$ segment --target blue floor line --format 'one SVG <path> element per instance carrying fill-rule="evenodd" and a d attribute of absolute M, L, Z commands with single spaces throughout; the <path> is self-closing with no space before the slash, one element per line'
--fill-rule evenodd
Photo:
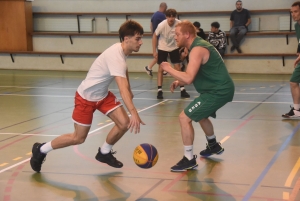
<path fill-rule="evenodd" d="M 272 166 L 278 158 L 281 153 L 286 147 L 288 145 L 292 138 L 299 129 L 300 127 L 300 122 L 294 129 L 293 131 L 285 141 L 277 152 L 265 168 L 255 182 L 251 187 L 245 196 L 244 195 L 243 201 L 248 201 L 258 186 L 264 178 Z"/>

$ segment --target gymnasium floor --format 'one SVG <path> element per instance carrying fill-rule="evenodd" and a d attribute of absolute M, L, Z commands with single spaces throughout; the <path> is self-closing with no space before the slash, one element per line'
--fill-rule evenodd
<path fill-rule="evenodd" d="M 73 98 L 77 87 L 85 76 L 87 72 L 68 72 L 0 70 L 0 200 L 5 201 L 105 201 L 137 200 L 142 201 L 191 201 L 195 200 L 214 201 L 251 200 L 255 201 L 292 200 L 300 200 L 300 121 L 282 119 L 281 114 L 288 112 L 292 102 L 289 86 L 289 75 L 232 75 L 236 87 L 236 91 L 233 102 L 229 103 L 217 112 L 217 118 L 212 120 L 218 140 L 222 142 L 225 152 L 221 155 L 208 158 L 200 158 L 199 153 L 205 146 L 206 141 L 203 132 L 198 124 L 194 122 L 195 132 L 194 154 L 198 155 L 197 161 L 199 165 L 196 170 L 180 173 L 170 172 L 170 168 L 182 158 L 183 152 L 178 116 L 181 111 L 192 99 L 181 99 L 178 89 L 173 95 L 167 90 L 173 78 L 165 76 L 164 93 L 165 100 L 161 101 L 156 99 L 156 74 L 152 79 L 144 73 L 130 73 L 131 84 L 134 95 L 134 102 L 142 119 L 147 125 L 142 126 L 140 134 L 127 133 L 114 147 L 118 159 L 124 163 L 124 167 L 119 170 L 98 162 L 94 159 L 98 148 L 104 141 L 113 123 L 105 116 L 96 111 L 90 134 L 84 144 L 54 151 L 49 153 L 40 173 L 33 172 L 29 163 L 33 143 L 50 141 L 59 135 L 74 131 L 71 116 L 73 108 Z M 132 157 L 134 148 L 141 143 L 152 143 L 160 153 L 158 162 L 152 169 L 141 169 L 134 164 Z M 194 98 L 197 94 L 192 85 L 185 88 Z M 113 83 L 109 88 L 119 97 L 117 86 Z"/>

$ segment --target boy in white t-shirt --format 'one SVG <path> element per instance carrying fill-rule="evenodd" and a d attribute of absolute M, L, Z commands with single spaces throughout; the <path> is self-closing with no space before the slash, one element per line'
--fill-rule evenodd
<path fill-rule="evenodd" d="M 108 134 L 105 143 L 99 148 L 95 159 L 116 168 L 120 168 L 124 165 L 113 156 L 112 147 L 129 129 L 135 133 L 140 133 L 140 124 L 144 125 L 144 123 L 140 118 L 134 105 L 132 100 L 133 96 L 130 86 L 126 61 L 127 56 L 133 52 L 138 52 L 142 44 L 143 29 L 141 25 L 133 20 L 129 20 L 122 24 L 119 30 L 119 34 L 121 42 L 113 45 L 104 51 L 93 63 L 86 77 L 78 87 L 75 97 L 75 105 L 72 116 L 75 128 L 74 132 L 62 135 L 47 143 L 34 143 L 32 150 L 32 157 L 30 161 L 31 166 L 34 171 L 40 172 L 42 164 L 48 152 L 52 150 L 80 144 L 84 142 L 89 132 L 92 122 L 94 110 L 98 110 L 109 117 L 115 124 Z M 122 99 L 131 115 L 131 118 L 129 118 L 123 106 L 113 93 L 108 90 L 108 86 L 114 79 L 117 83 Z"/>
<path fill-rule="evenodd" d="M 153 35 L 152 40 L 153 56 L 157 59 L 157 63 L 159 66 L 157 77 L 158 90 L 157 99 L 163 99 L 162 85 L 163 81 L 163 71 L 160 64 L 167 61 L 169 55 L 171 62 L 176 70 L 180 71 L 180 56 L 179 49 L 174 38 L 175 34 L 175 25 L 180 22 L 176 17 L 178 12 L 174 9 L 168 9 L 166 12 L 166 20 L 162 21 L 157 27 Z M 189 98 L 190 96 L 185 90 L 184 86 L 180 86 L 181 94 L 181 98 Z M 158 43 L 157 42 L 157 36 L 159 36 Z"/>

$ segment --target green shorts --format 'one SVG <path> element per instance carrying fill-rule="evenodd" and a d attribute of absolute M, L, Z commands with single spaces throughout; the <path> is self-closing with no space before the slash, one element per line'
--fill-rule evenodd
<path fill-rule="evenodd" d="M 300 64 L 298 64 L 295 68 L 292 75 L 290 79 L 290 82 L 299 83 L 300 83 Z"/>
<path fill-rule="evenodd" d="M 233 97 L 233 92 L 231 95 L 231 93 L 224 95 L 217 95 L 205 93 L 206 94 L 202 94 L 191 102 L 184 110 L 185 114 L 192 120 L 196 122 L 198 122 L 202 119 L 210 117 L 216 118 L 216 111 L 226 104 L 227 103 L 232 101 Z"/>

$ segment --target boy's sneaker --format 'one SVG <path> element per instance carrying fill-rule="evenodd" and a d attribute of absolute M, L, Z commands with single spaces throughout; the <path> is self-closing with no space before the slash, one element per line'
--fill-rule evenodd
<path fill-rule="evenodd" d="M 107 154 L 103 154 L 101 153 L 101 149 L 100 147 L 96 156 L 95 155 L 96 160 L 100 161 L 100 162 L 108 164 L 110 166 L 117 168 L 121 168 L 123 166 L 122 162 L 118 161 L 113 155 L 114 154 L 117 152 L 112 152 L 112 151 Z"/>
<path fill-rule="evenodd" d="M 287 118 L 299 118 L 300 116 L 300 111 L 299 110 L 295 110 L 293 107 L 289 107 L 291 108 L 289 112 L 285 114 L 282 115 L 282 117 Z"/>
<path fill-rule="evenodd" d="M 168 72 L 164 71 L 163 72 L 163 76 L 167 76 L 168 74 Z"/>
<path fill-rule="evenodd" d="M 163 99 L 163 91 L 158 91 L 157 95 L 157 99 Z"/>
<path fill-rule="evenodd" d="M 143 67 L 145 68 L 145 70 L 149 76 L 153 76 L 152 72 L 153 71 L 149 69 L 148 66 Z"/>
<path fill-rule="evenodd" d="M 46 154 L 42 153 L 40 150 L 41 146 L 45 144 L 46 143 L 35 143 L 32 148 L 32 156 L 30 160 L 30 163 L 33 170 L 37 172 L 40 172 L 42 164 L 45 160 Z"/>
<path fill-rule="evenodd" d="M 224 148 L 220 146 L 222 145 L 220 143 L 216 143 L 215 145 L 210 147 L 207 143 L 206 149 L 200 152 L 200 155 L 204 157 L 207 157 L 214 154 L 220 155 L 221 154 L 224 152 Z"/>
<path fill-rule="evenodd" d="M 188 170 L 193 169 L 198 166 L 197 162 L 196 161 L 197 155 L 195 155 L 194 154 L 193 159 L 189 160 L 184 156 L 183 157 L 177 164 L 172 167 L 171 166 L 171 171 L 178 172 L 184 171 Z"/>
<path fill-rule="evenodd" d="M 181 92 L 181 97 L 184 98 L 190 98 L 190 96 L 186 91 L 184 88 Z"/>

